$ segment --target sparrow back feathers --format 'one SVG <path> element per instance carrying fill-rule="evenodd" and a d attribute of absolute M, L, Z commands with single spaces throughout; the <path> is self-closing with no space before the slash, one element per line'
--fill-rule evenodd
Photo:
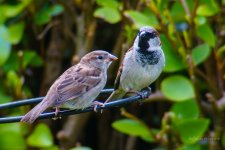
<path fill-rule="evenodd" d="M 95 98 L 99 95 L 101 91 L 104 87 L 106 83 L 107 77 L 107 70 L 112 61 L 116 60 L 117 58 L 109 53 L 104 51 L 98 50 L 99 51 L 94 51 L 84 56 L 78 64 L 71 67 L 62 74 L 52 85 L 47 93 L 46 97 L 36 106 L 24 116 L 21 120 L 23 122 L 33 123 L 37 119 L 39 115 L 49 107 L 55 107 L 57 108 L 62 107 L 72 109 L 83 109 L 92 105 Z"/>

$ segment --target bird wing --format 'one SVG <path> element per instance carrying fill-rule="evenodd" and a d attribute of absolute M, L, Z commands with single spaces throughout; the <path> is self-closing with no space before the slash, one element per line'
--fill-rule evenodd
<path fill-rule="evenodd" d="M 58 83 L 56 87 L 56 90 L 58 94 L 58 98 L 56 104 L 57 105 L 61 105 L 61 104 L 66 102 L 67 101 L 76 99 L 76 98 L 81 96 L 93 88 L 98 84 L 100 83 L 101 79 L 101 70 L 93 69 L 89 69 L 86 67 L 76 66 L 69 69 L 58 79 Z"/>
<path fill-rule="evenodd" d="M 118 70 L 116 78 L 114 84 L 114 90 L 117 90 L 119 88 L 120 84 L 120 78 L 123 71 L 123 67 L 124 59 L 126 55 L 126 53 L 134 49 L 133 48 L 132 46 L 130 49 L 128 49 L 123 58 L 123 60 Z"/>

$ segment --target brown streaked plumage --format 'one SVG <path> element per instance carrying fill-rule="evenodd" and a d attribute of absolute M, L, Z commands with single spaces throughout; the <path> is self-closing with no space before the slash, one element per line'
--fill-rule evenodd
<path fill-rule="evenodd" d="M 112 61 L 117 59 L 116 57 L 104 51 L 98 50 L 99 51 L 94 51 L 84 56 L 78 64 L 71 67 L 62 74 L 53 84 L 50 88 L 45 98 L 36 106 L 24 116 L 21 120 L 23 122 L 33 123 L 41 113 L 49 107 L 56 107 L 56 114 L 58 113 L 59 107 L 62 107 L 72 109 L 83 109 L 92 105 L 94 100 L 99 94 L 104 87 L 106 83 L 107 77 L 107 70 Z"/>

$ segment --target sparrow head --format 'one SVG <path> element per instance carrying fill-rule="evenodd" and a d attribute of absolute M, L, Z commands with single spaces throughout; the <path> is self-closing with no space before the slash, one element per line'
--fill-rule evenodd
<path fill-rule="evenodd" d="M 96 50 L 96 51 L 91 52 L 87 54 L 82 58 L 80 62 L 83 64 L 89 65 L 89 66 L 101 69 L 107 69 L 112 62 L 113 61 L 117 60 L 118 58 L 115 56 L 105 51 L 100 50 Z"/>
<path fill-rule="evenodd" d="M 141 28 L 140 28 L 139 32 L 135 40 L 134 45 L 137 48 L 141 50 L 147 50 L 149 51 L 154 50 L 155 47 L 160 47 L 161 45 L 161 43 L 158 32 L 152 27 L 148 26 L 146 26 Z"/>

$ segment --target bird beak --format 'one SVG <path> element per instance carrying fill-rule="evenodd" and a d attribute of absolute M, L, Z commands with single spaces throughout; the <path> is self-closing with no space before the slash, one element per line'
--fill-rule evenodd
<path fill-rule="evenodd" d="M 105 61 L 109 62 L 114 61 L 118 59 L 116 56 L 110 54 L 107 60 Z"/>

